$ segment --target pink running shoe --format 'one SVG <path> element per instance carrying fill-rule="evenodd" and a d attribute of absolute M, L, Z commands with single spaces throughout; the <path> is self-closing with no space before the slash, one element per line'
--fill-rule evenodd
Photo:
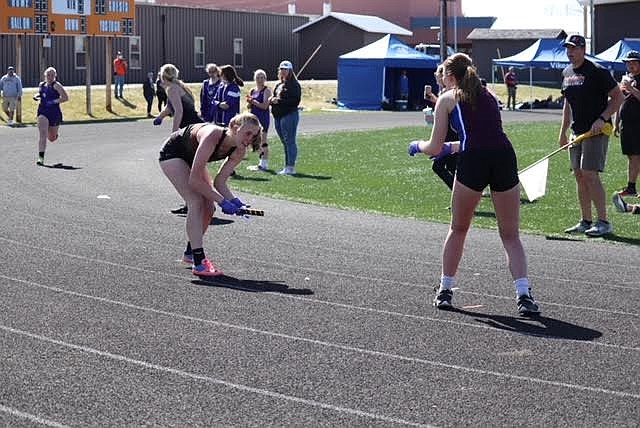
<path fill-rule="evenodd" d="M 220 276 L 225 274 L 220 270 L 212 263 L 208 259 L 204 259 L 199 265 L 193 265 L 192 270 L 193 275 L 200 276 Z"/>

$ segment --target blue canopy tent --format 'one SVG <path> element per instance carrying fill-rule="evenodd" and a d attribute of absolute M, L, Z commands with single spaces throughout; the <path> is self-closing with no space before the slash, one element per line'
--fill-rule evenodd
<path fill-rule="evenodd" d="M 533 68 L 550 69 L 563 69 L 571 64 L 566 54 L 566 49 L 564 46 L 564 39 L 539 39 L 526 49 L 512 56 L 500 59 L 492 59 L 493 66 L 503 66 L 519 68 L 529 68 L 529 73 L 531 93 L 531 98 L 533 98 Z M 611 70 L 612 64 L 610 62 L 594 56 L 587 54 L 584 56 L 591 61 Z"/>
<path fill-rule="evenodd" d="M 394 100 L 398 94 L 398 88 L 401 70 L 406 70 L 409 81 L 409 104 L 414 106 L 423 105 L 423 89 L 425 84 L 430 84 L 435 87 L 434 71 L 437 67 L 438 62 L 436 57 L 424 54 L 414 49 L 391 35 L 387 35 L 377 41 L 357 50 L 341 55 L 338 60 L 338 99 L 339 105 L 352 109 L 363 110 L 381 110 L 383 100 Z"/>
<path fill-rule="evenodd" d="M 640 51 L 640 39 L 622 39 L 601 53 L 596 56 L 611 63 L 614 70 L 619 71 L 626 72 L 626 66 L 622 59 L 626 57 L 627 53 L 632 50 Z"/>

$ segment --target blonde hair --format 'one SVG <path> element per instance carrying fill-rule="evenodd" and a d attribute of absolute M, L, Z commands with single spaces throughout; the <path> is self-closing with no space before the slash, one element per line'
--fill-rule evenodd
<path fill-rule="evenodd" d="M 254 151 L 260 146 L 262 135 L 263 130 L 258 118 L 253 114 L 249 112 L 245 112 L 238 114 L 231 119 L 228 127 L 238 129 L 247 124 L 257 127 L 259 131 L 256 137 L 252 140 L 251 144 Z"/>
<path fill-rule="evenodd" d="M 476 107 L 477 101 L 483 89 L 480 79 L 474 66 L 472 60 L 468 55 L 461 53 L 456 53 L 444 61 L 444 69 L 447 75 L 451 75 L 456 79 L 457 83 L 456 93 L 460 100 L 471 104 L 472 108 Z"/>
<path fill-rule="evenodd" d="M 218 66 L 214 63 L 210 63 L 206 65 L 205 69 L 207 73 L 212 69 L 216 70 L 219 76 L 220 73 L 220 70 Z"/>
<path fill-rule="evenodd" d="M 46 76 L 49 72 L 53 72 L 53 74 L 57 76 L 57 71 L 54 67 L 50 66 L 44 70 L 44 76 Z"/>
<path fill-rule="evenodd" d="M 162 79 L 166 81 L 178 84 L 193 100 L 194 96 L 190 89 L 179 79 L 179 70 L 175 65 L 171 64 L 164 64 L 160 69 L 159 73 Z"/>
<path fill-rule="evenodd" d="M 258 69 L 253 72 L 253 77 L 254 81 L 258 76 L 263 76 L 265 79 L 266 81 L 267 77 L 266 72 L 262 69 Z"/>

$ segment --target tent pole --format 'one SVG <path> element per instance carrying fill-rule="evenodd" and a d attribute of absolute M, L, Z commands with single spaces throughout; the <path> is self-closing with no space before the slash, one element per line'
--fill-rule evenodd
<path fill-rule="evenodd" d="M 382 89 L 381 100 L 384 100 L 385 98 L 385 92 L 386 74 L 386 66 L 383 66 L 382 81 Z"/>
<path fill-rule="evenodd" d="M 532 74 L 532 67 L 529 67 L 530 75 L 530 95 L 532 100 L 530 104 L 530 110 L 534 109 L 533 108 L 533 93 Z"/>

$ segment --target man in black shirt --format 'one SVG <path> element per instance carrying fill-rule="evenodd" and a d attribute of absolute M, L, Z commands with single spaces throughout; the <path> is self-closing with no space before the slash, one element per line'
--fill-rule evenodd
<path fill-rule="evenodd" d="M 570 126 L 575 136 L 591 130 L 596 135 L 569 149 L 571 165 L 577 184 L 577 192 L 582 218 L 578 224 L 565 230 L 566 233 L 584 233 L 588 236 L 596 237 L 611 233 L 614 229 L 608 221 L 606 207 L 606 193 L 599 174 L 604 171 L 608 147 L 608 136 L 601 132 L 606 123 L 611 121 L 611 116 L 617 111 L 623 100 L 622 92 L 608 71 L 585 58 L 585 38 L 575 33 L 566 38 L 564 45 L 567 50 L 567 55 L 571 64 L 563 70 L 562 94 L 565 98 L 563 109 L 563 118 L 559 138 L 560 147 L 566 145 L 568 141 L 567 132 Z M 592 204 L 594 204 L 598 218 L 594 224 L 592 215 Z"/>
<path fill-rule="evenodd" d="M 626 63 L 628 72 L 623 78 L 620 86 L 623 92 L 625 99 L 616 117 L 616 124 L 615 128 L 616 134 L 620 131 L 620 136 L 622 149 L 622 153 L 629 158 L 628 173 L 628 186 L 617 193 L 622 197 L 627 196 L 637 196 L 636 182 L 640 171 L 640 52 L 634 51 L 629 51 L 623 61 Z"/>

